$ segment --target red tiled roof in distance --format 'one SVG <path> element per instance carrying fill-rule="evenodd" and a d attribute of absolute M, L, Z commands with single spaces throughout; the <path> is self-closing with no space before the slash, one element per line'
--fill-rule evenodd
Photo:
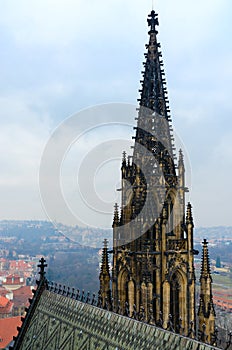
<path fill-rule="evenodd" d="M 12 291 L 11 291 L 4 287 L 0 287 L 0 297 L 5 297 L 9 299 L 10 300 L 14 299 L 13 298 L 13 294 Z"/>
<path fill-rule="evenodd" d="M 0 287 L 0 296 L 4 296 L 4 297 L 10 292 L 4 287 Z"/>
<path fill-rule="evenodd" d="M 4 296 L 0 296 L 0 307 L 6 307 L 7 303 L 8 305 L 9 300 L 10 299 L 8 299 Z"/>
<path fill-rule="evenodd" d="M 0 319 L 0 349 L 4 349 L 13 339 L 13 336 L 16 336 L 18 333 L 17 329 L 18 325 L 20 327 L 22 323 L 21 318 L 21 316 L 15 316 L 17 317 L 12 317 Z"/>
<path fill-rule="evenodd" d="M 17 307 L 25 306 L 29 306 L 29 301 L 28 299 L 33 297 L 32 288 L 34 287 L 28 286 L 23 286 L 13 291 L 13 298 L 14 306 Z"/>
<path fill-rule="evenodd" d="M 27 263 L 23 260 L 13 260 L 9 262 L 11 263 L 10 264 L 9 269 L 12 270 L 17 270 L 22 271 L 30 269 L 32 269 L 32 264 L 28 263 Z"/>
<path fill-rule="evenodd" d="M 12 309 L 14 304 L 10 300 L 5 297 L 1 296 L 0 299 L 0 314 L 7 314 L 11 313 Z"/>

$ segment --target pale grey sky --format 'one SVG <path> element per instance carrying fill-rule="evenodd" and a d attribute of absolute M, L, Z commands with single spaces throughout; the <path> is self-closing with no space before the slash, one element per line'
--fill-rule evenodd
<path fill-rule="evenodd" d="M 147 16 L 151 9 L 152 1 L 126 0 L 20 0 L 2 0 L 0 18 L 0 45 L 1 51 L 0 80 L 0 117 L 1 121 L 0 136 L 1 153 L 0 158 L 0 219 L 38 219 L 46 217 L 41 206 L 38 185 L 38 176 L 40 160 L 44 147 L 52 132 L 64 119 L 84 108 L 98 104 L 113 102 L 136 104 L 140 84 L 144 47 L 147 42 Z M 232 225 L 231 206 L 232 189 L 230 185 L 232 168 L 232 117 L 231 94 L 232 68 L 232 29 L 231 25 L 232 5 L 231 0 L 159 0 L 154 3 L 159 15 L 159 37 L 163 54 L 173 122 L 176 131 L 183 141 L 188 152 L 192 170 L 192 183 L 191 200 L 193 204 L 196 226 Z M 103 183 L 104 193 L 108 190 Z M 108 185 L 110 194 L 112 183 Z"/>

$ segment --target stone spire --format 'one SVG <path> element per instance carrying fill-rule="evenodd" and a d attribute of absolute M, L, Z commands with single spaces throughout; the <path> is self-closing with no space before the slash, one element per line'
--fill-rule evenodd
<path fill-rule="evenodd" d="M 202 255 L 202 260 L 200 280 L 200 303 L 198 311 L 199 323 L 199 330 L 202 336 L 202 337 L 206 338 L 206 342 L 211 343 L 214 338 L 215 328 L 215 312 L 213 303 L 212 286 L 212 279 L 211 275 L 208 248 L 208 243 L 205 238 L 203 242 Z"/>
<path fill-rule="evenodd" d="M 107 239 L 104 239 L 103 245 L 104 243 L 102 255 L 101 273 L 101 274 L 105 275 L 109 275 L 109 267 L 108 250 L 108 243 Z"/>
<path fill-rule="evenodd" d="M 203 242 L 202 257 L 202 261 L 201 272 L 200 281 L 204 278 L 209 278 L 212 283 L 211 271 L 210 270 L 210 265 L 208 249 L 208 243 L 206 239 L 205 238 Z"/>
<path fill-rule="evenodd" d="M 158 15 L 153 10 L 148 19 L 148 25 L 151 27 L 148 33 L 150 37 L 148 46 L 146 44 L 147 52 L 145 55 L 146 61 L 144 64 L 145 70 L 146 71 L 142 72 L 143 77 L 142 84 L 141 95 L 141 99 L 139 99 L 140 105 L 148 108 L 152 110 L 160 115 L 165 116 L 166 119 L 170 119 L 169 112 L 170 112 L 168 104 L 166 82 L 164 77 L 165 75 L 163 67 L 162 54 L 160 50 L 161 45 L 157 41 L 157 36 L 158 32 L 155 27 L 159 25 L 158 19 Z"/>
<path fill-rule="evenodd" d="M 158 209 L 152 215 L 157 218 L 157 213 L 160 213 L 162 208 L 159 207 L 163 201 L 165 194 L 169 187 L 176 188 L 178 182 L 176 174 L 174 159 L 175 159 L 175 150 L 173 141 L 170 112 L 168 104 L 167 91 L 161 51 L 160 49 L 161 45 L 157 40 L 157 35 L 158 31 L 156 29 L 159 24 L 158 19 L 158 15 L 152 10 L 148 18 L 149 32 L 149 44 L 146 45 L 147 51 L 145 55 L 146 60 L 144 64 L 145 69 L 142 73 L 143 77 L 141 81 L 142 89 L 140 91 L 141 95 L 139 100 L 138 118 L 135 137 L 135 143 L 132 161 L 134 165 L 134 174 L 138 176 L 140 181 L 135 184 L 134 194 L 133 198 L 135 203 L 136 212 L 140 212 L 143 207 L 146 200 L 149 205 L 150 209 L 154 208 Z M 153 186 L 159 188 L 160 203 L 158 204 L 146 195 Z M 133 178 L 128 181 L 133 184 L 135 183 Z M 159 186 L 165 182 L 166 188 Z M 138 206 L 138 199 L 141 201 Z"/>
<path fill-rule="evenodd" d="M 127 161 L 126 157 L 126 153 L 127 152 L 123 151 L 122 158 L 122 167 L 125 166 L 126 166 L 126 159 Z"/>
<path fill-rule="evenodd" d="M 186 222 L 187 225 L 189 225 L 189 224 L 193 226 L 191 227 L 195 226 L 193 224 L 192 207 L 190 201 L 187 206 Z"/>
<path fill-rule="evenodd" d="M 178 168 L 184 167 L 184 158 L 182 149 L 179 149 L 179 157 Z"/>
<path fill-rule="evenodd" d="M 149 44 L 146 45 L 147 51 L 145 54 L 146 61 L 144 63 L 145 70 L 142 72 L 143 78 L 141 81 L 142 89 L 140 90 L 141 96 L 138 101 L 140 106 L 139 111 L 137 129 L 135 140 L 145 146 L 150 150 L 150 146 L 154 146 L 153 137 L 157 138 L 156 143 L 156 148 L 159 147 L 161 151 L 167 150 L 172 160 L 174 156 L 174 149 L 172 132 L 173 130 L 170 124 L 171 120 L 168 97 L 167 96 L 167 90 L 161 50 L 160 51 L 161 46 L 157 39 L 157 33 L 156 26 L 159 26 L 158 16 L 153 10 L 148 19 L 148 25 L 150 26 L 149 35 Z M 144 139 L 144 132 L 149 133 Z"/>
<path fill-rule="evenodd" d="M 102 258 L 101 269 L 99 277 L 100 283 L 100 289 L 99 293 L 102 299 L 102 306 L 105 307 L 106 305 L 106 303 L 110 303 L 111 301 L 110 279 L 109 261 L 108 252 L 108 242 L 106 238 L 103 243 L 104 244 L 102 254 Z"/>
<path fill-rule="evenodd" d="M 168 104 L 167 91 L 160 44 L 157 40 L 158 15 L 153 10 L 148 17 L 149 33 L 149 42 L 146 48 L 143 76 L 141 84 L 137 123 L 134 139 L 133 154 L 127 164 L 125 153 L 122 160 L 121 211 L 121 216 L 119 220 L 118 205 L 115 206 L 113 224 L 113 241 L 112 294 L 114 301 L 120 300 L 121 305 L 129 304 L 129 310 L 132 315 L 135 306 L 136 311 L 144 314 L 147 321 L 150 317 L 149 313 L 152 307 L 152 316 L 157 323 L 162 312 L 163 323 L 167 326 L 170 313 L 173 318 L 173 323 L 176 330 L 180 329 L 180 316 L 182 320 L 181 326 L 187 331 L 191 320 L 195 330 L 195 277 L 193 259 L 194 252 L 193 245 L 193 221 L 190 203 L 187 212 L 187 222 L 185 222 L 185 194 L 186 190 L 184 178 L 185 174 L 182 151 L 180 154 L 178 174 L 175 153 L 173 131 L 171 125 L 171 118 Z"/>
<path fill-rule="evenodd" d="M 114 227 L 119 225 L 119 214 L 118 205 L 119 204 L 115 203 L 114 210 L 114 215 L 113 224 L 112 226 Z"/>

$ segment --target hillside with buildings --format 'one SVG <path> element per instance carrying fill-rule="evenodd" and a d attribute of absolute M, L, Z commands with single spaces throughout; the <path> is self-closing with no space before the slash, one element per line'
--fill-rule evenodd
<path fill-rule="evenodd" d="M 104 236 L 110 240 L 112 236 L 111 230 L 86 229 L 59 225 L 60 230 L 50 222 L 26 221 L 0 221 L 0 318 L 12 318 L 12 325 L 21 321 L 16 317 L 24 315 L 25 309 L 28 305 L 28 298 L 31 298 L 37 275 L 37 265 L 41 256 L 45 256 L 48 263 L 47 278 L 52 281 L 82 290 L 98 293 L 99 285 L 99 269 L 101 261 L 101 247 Z M 213 281 L 214 303 L 217 309 L 217 321 L 223 328 L 232 325 L 232 251 L 232 227 L 214 227 L 210 228 L 195 228 L 194 243 L 195 248 L 201 252 L 201 240 L 206 237 L 209 242 L 209 248 Z M 201 261 L 200 253 L 195 258 L 197 297 L 199 294 L 199 280 Z M 99 248 L 88 247 L 89 242 Z M 69 237 L 75 237 L 75 241 Z M 69 233 L 67 238 L 65 232 Z"/>

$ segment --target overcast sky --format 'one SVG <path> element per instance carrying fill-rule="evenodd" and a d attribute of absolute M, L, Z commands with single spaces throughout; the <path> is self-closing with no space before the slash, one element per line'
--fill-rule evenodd
<path fill-rule="evenodd" d="M 63 120 L 84 108 L 111 102 L 136 104 L 140 84 L 144 47 L 148 40 L 146 19 L 152 5 L 152 0 L 20 0 L 2 0 L 0 16 L 0 47 L 1 53 L 0 76 L 0 116 L 1 120 L 0 137 L 1 152 L 0 157 L 0 202 L 1 206 L 0 219 L 43 219 L 47 217 L 41 206 L 38 182 L 40 160 L 46 143 L 54 130 Z M 232 191 L 231 183 L 232 165 L 232 108 L 231 104 L 232 60 L 232 28 L 231 24 L 232 8 L 231 0 L 161 0 L 153 2 L 159 14 L 159 39 L 161 43 L 164 61 L 174 128 L 187 149 L 192 175 L 190 199 L 193 205 L 196 226 L 209 226 L 232 225 L 231 205 Z M 103 184 L 98 183 L 98 193 L 103 189 L 104 195 L 110 197 L 112 182 L 107 189 L 102 172 Z M 117 172 L 111 194 L 115 197 L 115 188 L 119 181 Z M 111 172 L 108 166 L 106 174 Z M 125 128 L 122 133 L 124 138 Z"/>

